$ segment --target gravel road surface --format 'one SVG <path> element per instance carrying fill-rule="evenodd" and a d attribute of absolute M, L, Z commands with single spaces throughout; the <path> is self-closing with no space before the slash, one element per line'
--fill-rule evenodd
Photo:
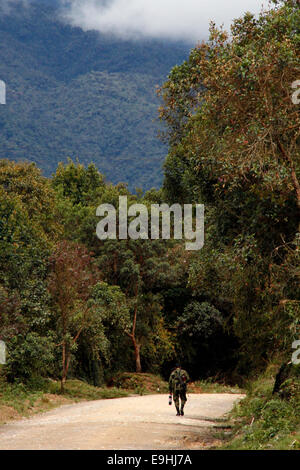
<path fill-rule="evenodd" d="M 51 411 L 0 426 L 0 450 L 10 450 L 14 449 L 61 450 L 83 449 L 98 450 L 148 450 L 170 450 L 203 448 L 209 443 L 210 429 L 217 424 L 213 420 L 219 418 L 232 409 L 235 402 L 244 396 L 236 394 L 190 394 L 185 409 L 185 417 L 175 417 L 175 407 L 168 405 L 168 395 L 157 395 L 137 396 L 126 398 L 92 401 L 69 405 L 65 405 Z"/>

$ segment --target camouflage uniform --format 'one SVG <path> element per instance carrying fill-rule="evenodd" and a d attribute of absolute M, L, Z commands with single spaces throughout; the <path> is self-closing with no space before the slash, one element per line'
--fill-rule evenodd
<path fill-rule="evenodd" d="M 183 409 L 185 404 L 187 400 L 186 395 L 187 388 L 187 384 L 190 380 L 188 373 L 184 370 L 179 367 L 175 368 L 170 375 L 169 382 L 169 392 L 173 397 L 174 403 L 177 411 L 177 415 L 184 415 Z M 181 409 L 180 406 L 180 399 L 181 401 Z"/>

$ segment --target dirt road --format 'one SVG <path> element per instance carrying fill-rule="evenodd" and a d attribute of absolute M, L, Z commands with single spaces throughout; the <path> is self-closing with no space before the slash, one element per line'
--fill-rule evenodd
<path fill-rule="evenodd" d="M 80 403 L 73 405 L 65 405 L 41 415 L 0 426 L 0 449 L 41 449 L 46 450 L 50 449 L 65 450 L 71 449 L 112 450 L 129 450 L 133 449 L 142 450 L 180 449 L 203 448 L 208 438 L 208 429 L 215 425 L 213 419 L 219 418 L 231 409 L 235 401 L 241 399 L 243 395 L 227 394 L 191 394 L 188 398 L 184 417 L 175 417 L 175 408 L 168 405 L 168 395 L 151 395 Z"/>

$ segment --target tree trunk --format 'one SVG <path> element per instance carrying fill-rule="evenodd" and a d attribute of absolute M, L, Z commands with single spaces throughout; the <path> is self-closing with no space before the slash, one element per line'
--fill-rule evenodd
<path fill-rule="evenodd" d="M 141 345 L 137 344 L 137 343 L 134 337 L 133 336 L 133 341 L 135 354 L 136 370 L 137 373 L 141 373 L 142 371 L 140 355 L 140 349 Z"/>
<path fill-rule="evenodd" d="M 135 355 L 136 368 L 136 372 L 138 373 L 142 372 L 141 362 L 140 357 L 140 351 L 141 345 L 137 343 L 135 335 L 136 326 L 137 318 L 138 305 L 137 301 L 138 295 L 138 285 L 137 283 L 136 290 L 136 302 L 134 314 L 132 332 L 130 335 L 131 338 L 133 343 Z"/>
<path fill-rule="evenodd" d="M 67 350 L 65 342 L 63 343 L 62 358 L 62 370 L 61 389 L 61 393 L 64 393 L 65 389 L 65 385 L 67 377 L 69 367 L 71 356 L 69 352 Z"/>
<path fill-rule="evenodd" d="M 61 393 L 64 393 L 64 387 L 66 380 L 66 346 L 65 341 L 63 341 L 62 348 L 62 370 L 61 387 Z"/>
<path fill-rule="evenodd" d="M 63 394 L 65 390 L 65 386 L 66 378 L 65 376 L 62 376 L 61 383 L 61 388 L 60 390 L 62 394 Z"/>

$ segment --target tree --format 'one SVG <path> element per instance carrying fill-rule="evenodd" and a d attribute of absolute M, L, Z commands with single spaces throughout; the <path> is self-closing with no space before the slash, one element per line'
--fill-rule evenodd
<path fill-rule="evenodd" d="M 99 220 L 96 216 L 96 210 L 98 206 L 104 203 L 109 203 L 117 207 L 119 199 L 119 195 L 127 195 L 134 199 L 130 194 L 125 184 L 119 184 L 115 186 L 104 182 L 104 177 L 92 163 L 86 167 L 69 159 L 67 164 L 60 163 L 52 180 L 52 186 L 56 194 L 57 203 L 56 206 L 56 215 L 57 219 L 63 227 L 63 235 L 64 239 L 83 244 L 97 255 L 99 248 L 99 239 L 97 238 L 95 228 Z"/>
<path fill-rule="evenodd" d="M 292 99 L 292 83 L 299 78 L 299 54 L 300 10 L 295 1 L 276 2 L 271 11 L 263 11 L 257 19 L 249 13 L 234 21 L 230 36 L 223 30 L 211 25 L 210 40 L 193 49 L 187 62 L 174 68 L 160 92 L 163 101 L 160 116 L 167 126 L 166 137 L 170 146 L 165 168 L 164 192 L 171 201 L 179 200 L 206 204 L 206 233 L 205 248 L 193 256 L 189 271 L 189 284 L 194 294 L 216 306 L 224 315 L 228 325 L 240 341 L 239 357 L 245 374 L 253 367 L 260 367 L 277 351 L 282 351 L 295 326 L 299 304 L 299 290 L 295 288 L 297 252 L 299 248 L 299 204 L 300 114 Z"/>
<path fill-rule="evenodd" d="M 54 352 L 55 346 L 53 342 L 53 338 L 39 335 L 39 334 L 32 331 L 23 336 L 19 334 L 12 337 L 10 343 L 10 351 L 6 367 L 6 373 L 9 379 L 13 380 L 16 378 L 28 381 L 35 377 L 47 376 L 53 372 L 54 358 Z"/>
<path fill-rule="evenodd" d="M 93 304 L 89 302 L 91 289 L 100 278 L 100 274 L 95 265 L 89 252 L 81 245 L 64 241 L 59 243 L 50 258 L 50 271 L 48 283 L 54 306 L 58 318 L 57 323 L 58 335 L 61 341 L 59 345 L 62 347 L 62 367 L 61 390 L 63 392 L 69 368 L 72 351 L 76 348 L 76 344 L 82 332 L 88 325 L 91 320 L 93 309 Z"/>
<path fill-rule="evenodd" d="M 188 363 L 192 374 L 199 377 L 208 376 L 221 371 L 225 374 L 226 368 L 226 360 L 228 363 L 228 346 L 226 343 L 226 337 L 223 330 L 224 326 L 224 319 L 221 313 L 212 305 L 207 302 L 201 302 L 194 300 L 185 305 L 184 311 L 177 319 L 178 338 L 181 349 L 180 355 L 184 357 L 184 361 Z"/>
<path fill-rule="evenodd" d="M 192 51 L 188 62 L 174 69 L 161 91 L 164 102 L 159 116 L 167 123 L 171 148 L 169 160 L 180 154 L 182 162 L 196 173 L 210 178 L 216 194 L 232 190 L 241 185 L 250 183 L 254 191 L 262 197 L 271 190 L 279 202 L 284 203 L 293 195 L 296 204 L 300 209 L 299 162 L 300 112 L 292 101 L 292 83 L 298 78 L 299 58 L 299 44 L 297 38 L 300 28 L 300 11 L 293 1 L 287 1 L 283 5 L 261 14 L 258 20 L 251 13 L 234 21 L 232 28 L 232 39 L 229 40 L 228 34 L 212 25 L 210 39 Z"/>
<path fill-rule="evenodd" d="M 141 348 L 146 346 L 144 326 L 148 319 L 162 316 L 162 310 L 158 302 L 153 302 L 154 309 L 149 309 L 143 300 L 146 293 L 150 293 L 152 287 L 157 289 L 159 285 L 159 279 L 168 278 L 176 279 L 175 268 L 170 269 L 169 261 L 166 256 L 166 244 L 157 241 L 145 243 L 140 240 L 117 241 L 109 240 L 102 242 L 96 237 L 95 227 L 99 221 L 96 216 L 96 209 L 100 204 L 108 203 L 118 207 L 119 201 L 119 196 L 127 195 L 129 205 L 138 201 L 143 201 L 142 193 L 135 195 L 130 194 L 125 184 L 112 185 L 104 183 L 102 177 L 92 164 L 85 169 L 82 165 L 69 161 L 67 165 L 60 164 L 52 183 L 57 195 L 58 202 L 57 207 L 58 218 L 64 227 L 64 235 L 66 239 L 81 243 L 93 251 L 95 259 L 103 274 L 105 281 L 111 285 L 119 285 L 126 297 L 126 304 L 131 313 L 131 322 L 127 325 L 126 332 L 132 343 L 135 356 L 136 370 L 140 371 L 142 367 L 140 355 Z M 144 202 L 149 206 L 154 198 L 156 203 L 160 201 L 161 197 L 159 192 L 153 190 L 146 194 Z M 162 323 L 154 322 L 163 331 Z M 150 334 L 148 329 L 148 340 Z"/>
<path fill-rule="evenodd" d="M 55 217 L 55 194 L 51 186 L 50 180 L 41 175 L 41 170 L 33 163 L 21 162 L 17 162 L 2 159 L 0 162 L 0 184 L 4 193 L 7 198 L 15 197 L 18 198 L 19 203 L 23 205 L 23 209 L 29 218 L 32 226 L 34 226 L 39 233 L 40 238 L 50 243 L 56 240 L 60 230 Z"/>
<path fill-rule="evenodd" d="M 125 295 L 121 290 L 119 286 L 111 286 L 104 282 L 99 282 L 92 288 L 90 301 L 91 309 L 91 317 L 88 325 L 83 331 L 79 341 L 79 348 L 83 342 L 81 365 L 81 370 L 87 370 L 87 366 L 91 366 L 92 373 L 88 371 L 87 376 L 93 379 L 94 385 L 100 385 L 103 381 L 103 365 L 113 367 L 119 353 L 118 345 L 125 336 L 125 332 L 129 326 L 130 322 L 130 316 Z"/>
<path fill-rule="evenodd" d="M 58 191 L 60 190 L 62 195 L 70 200 L 74 204 L 92 205 L 95 203 L 95 199 L 101 195 L 105 187 L 103 175 L 98 170 L 95 165 L 91 163 L 86 168 L 81 164 L 77 162 L 75 163 L 69 158 L 67 164 L 59 163 L 57 170 L 52 179 L 52 186 Z"/>
<path fill-rule="evenodd" d="M 131 315 L 131 324 L 126 333 L 133 345 L 135 361 L 135 368 L 137 372 L 142 372 L 141 351 L 145 347 L 151 335 L 156 334 L 155 330 L 151 331 L 147 328 L 147 324 L 151 323 L 164 334 L 166 341 L 157 341 L 157 347 L 164 348 L 163 344 L 169 343 L 167 331 L 158 318 L 162 318 L 163 300 L 154 297 L 166 288 L 180 283 L 186 268 L 184 264 L 179 264 L 184 257 L 180 248 L 173 248 L 163 241 L 155 240 L 122 240 L 118 241 L 108 240 L 103 243 L 101 256 L 99 256 L 99 265 L 104 273 L 108 282 L 119 285 L 126 296 Z"/>
<path fill-rule="evenodd" d="M 54 218 L 52 212 L 53 208 L 54 194 L 49 190 L 50 186 L 40 175 L 38 170 L 33 166 L 26 164 L 16 164 L 14 162 L 0 161 L 0 179 L 2 184 L 0 190 L 0 337 L 6 341 L 8 350 L 8 363 L 6 371 L 11 381 L 18 377 L 28 380 L 30 373 L 36 374 L 39 368 L 34 358 L 36 350 L 44 351 L 48 345 L 49 352 L 47 366 L 48 371 L 51 357 L 51 339 L 48 334 L 50 314 L 49 303 L 49 295 L 46 288 L 47 264 L 51 242 L 50 234 L 55 235 L 55 224 L 51 225 Z M 46 219 L 50 221 L 50 226 L 46 224 Z"/>

